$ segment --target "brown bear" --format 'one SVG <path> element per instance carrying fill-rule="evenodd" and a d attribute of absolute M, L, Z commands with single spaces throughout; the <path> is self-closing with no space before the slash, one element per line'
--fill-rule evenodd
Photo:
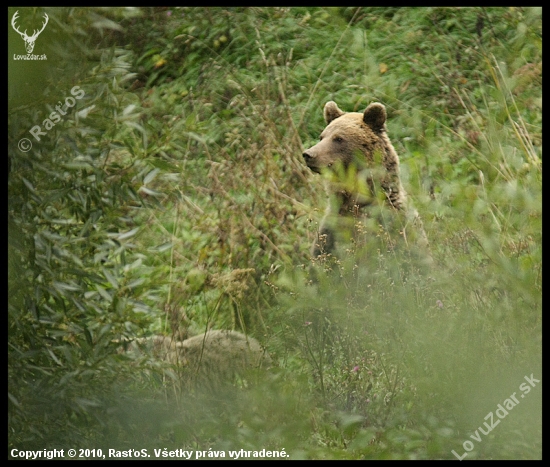
<path fill-rule="evenodd" d="M 362 112 L 343 112 L 334 101 L 328 101 L 324 108 L 324 117 L 327 125 L 320 137 L 320 142 L 305 151 L 303 157 L 308 167 L 315 173 L 322 173 L 328 177 L 329 205 L 311 252 L 314 257 L 335 252 L 335 236 L 347 231 L 355 238 L 358 230 L 372 236 L 373 229 L 376 237 L 384 238 L 384 246 L 393 249 L 398 238 L 426 247 L 427 241 L 418 213 L 407 206 L 407 195 L 401 183 L 398 156 L 386 133 L 386 109 L 381 103 L 372 103 Z"/>
<path fill-rule="evenodd" d="M 198 383 L 203 387 L 216 387 L 225 383 L 230 383 L 236 375 L 243 376 L 250 370 L 261 368 L 265 369 L 271 367 L 271 359 L 269 355 L 256 339 L 236 331 L 224 330 L 210 330 L 205 333 L 181 341 L 175 340 L 170 337 L 158 335 L 134 340 L 129 350 L 138 353 L 141 349 L 151 351 L 157 358 L 185 369 L 185 376 L 189 383 Z"/>

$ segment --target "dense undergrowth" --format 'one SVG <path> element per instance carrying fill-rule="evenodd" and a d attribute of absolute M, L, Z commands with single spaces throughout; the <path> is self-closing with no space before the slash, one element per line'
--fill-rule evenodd
<path fill-rule="evenodd" d="M 539 8 L 239 8 L 45 9 L 51 19 L 35 48 L 48 56 L 47 62 L 9 61 L 9 318 L 8 323 L 9 449 L 25 450 L 81 448 L 171 450 L 283 450 L 292 458 L 519 458 L 541 458 L 541 381 L 542 201 L 542 14 Z M 423 218 L 435 265 L 421 272 L 411 259 L 351 244 L 337 261 L 310 260 L 309 251 L 327 202 L 321 177 L 310 173 L 300 157 L 324 128 L 322 105 L 332 99 L 345 111 L 361 111 L 372 101 L 382 102 L 388 110 L 388 133 L 400 157 L 403 183 Z M 117 341 L 158 333 L 184 338 L 210 328 L 239 330 L 260 339 L 276 363 L 265 378 L 245 380 L 217 396 L 182 392 L 175 369 L 151 359 L 119 354 Z M 86 94 L 39 142 L 29 137 L 29 129 L 43 121 L 78 85 Z M 21 37 L 10 31 L 9 54 L 23 53 Z M 41 8 L 20 9 L 20 17 L 41 18 Z M 24 136 L 32 139 L 33 149 L 24 153 L 16 145 Z M 501 423 L 488 430 L 490 411 Z M 515 392 L 518 404 L 507 403 Z"/>

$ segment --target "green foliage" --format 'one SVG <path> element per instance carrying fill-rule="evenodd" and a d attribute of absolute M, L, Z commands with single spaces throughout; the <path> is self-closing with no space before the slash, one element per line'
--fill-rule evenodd
<path fill-rule="evenodd" d="M 483 8 L 156 8 L 48 8 L 49 23 L 36 45 L 48 54 L 47 62 L 9 61 L 9 250 L 8 305 L 9 447 L 35 450 L 71 447 L 173 449 L 255 450 L 284 448 L 291 458 L 340 459 L 454 459 L 490 411 L 516 391 L 525 376 L 541 377 L 542 111 L 542 25 L 540 8 L 497 7 Z M 321 107 L 332 99 L 345 111 L 361 111 L 374 100 L 388 108 L 388 133 L 400 157 L 403 183 L 423 218 L 434 262 L 427 270 L 414 258 L 385 248 L 382 225 L 378 237 L 344 247 L 342 257 L 311 260 L 308 253 L 326 204 L 321 177 L 313 176 L 301 161 L 302 150 L 315 142 L 324 126 Z M 256 336 L 266 346 L 276 364 L 266 377 L 252 376 L 217 396 L 185 392 L 177 379 L 187 375 L 148 357 L 120 353 L 121 342 L 152 333 L 172 334 L 180 338 L 212 328 L 238 329 Z M 490 434 L 475 443 L 467 458 L 541 458 L 540 387 L 536 387 Z M 37 142 L 28 130 L 46 119 L 76 85 L 86 94 Z M 19 35 L 9 32 L 9 56 L 23 48 Z M 16 146 L 22 137 L 31 138 L 32 150 L 23 153 Z M 41 17 L 41 9 L 20 9 L 21 16 Z"/>
<path fill-rule="evenodd" d="M 158 300 L 150 284 L 146 284 L 148 271 L 134 242 L 140 231 L 135 214 L 145 207 L 139 191 L 152 168 L 145 155 L 144 133 L 139 123 L 138 99 L 122 87 L 132 76 L 126 52 L 114 49 L 102 51 L 91 62 L 75 51 L 73 59 L 85 64 L 87 71 L 77 85 L 83 93 L 74 109 L 60 109 L 56 125 L 36 142 L 31 152 L 17 150 L 17 139 L 30 136 L 28 130 L 37 123 L 45 130 L 57 98 L 64 100 L 74 84 L 65 77 L 61 82 L 52 78 L 43 83 L 44 101 L 33 102 L 32 95 L 27 95 L 28 106 L 10 106 L 9 115 L 10 160 L 8 217 L 9 249 L 8 367 L 10 412 L 10 443 L 22 448 L 37 442 L 56 445 L 62 440 L 75 442 L 85 435 L 87 422 L 104 420 L 111 406 L 112 386 L 123 374 L 130 378 L 131 368 L 122 364 L 112 340 L 134 337 L 148 328 L 155 317 L 154 308 Z M 64 13 L 54 10 L 49 14 L 52 24 L 62 19 Z M 73 27 L 88 27 L 90 18 L 83 18 Z M 57 56 L 53 50 L 50 57 L 55 65 Z"/>

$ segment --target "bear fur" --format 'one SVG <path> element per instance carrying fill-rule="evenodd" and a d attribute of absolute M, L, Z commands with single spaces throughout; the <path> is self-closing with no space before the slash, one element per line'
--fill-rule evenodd
<path fill-rule="evenodd" d="M 167 336 L 158 335 L 133 341 L 129 350 L 136 352 L 146 350 L 152 353 L 157 358 L 185 369 L 188 382 L 198 383 L 205 387 L 216 387 L 224 383 L 230 383 L 235 376 L 242 376 L 249 370 L 260 368 L 264 369 L 271 366 L 271 358 L 256 339 L 236 331 L 224 330 L 210 330 L 205 333 L 181 341 L 175 340 Z"/>
<path fill-rule="evenodd" d="M 399 158 L 386 132 L 386 109 L 381 103 L 372 103 L 362 112 L 343 112 L 334 101 L 328 101 L 324 108 L 324 117 L 327 125 L 321 134 L 319 143 L 303 152 L 303 157 L 308 167 L 315 173 L 322 173 L 328 177 L 329 204 L 312 249 L 313 258 L 335 251 L 336 237 L 342 230 L 357 231 L 357 220 L 362 219 L 375 228 L 377 236 L 383 236 L 387 239 L 386 246 L 396 245 L 396 235 L 407 242 L 412 239 L 423 247 L 427 247 L 427 239 L 417 212 L 408 206 L 407 195 L 401 184 Z"/>

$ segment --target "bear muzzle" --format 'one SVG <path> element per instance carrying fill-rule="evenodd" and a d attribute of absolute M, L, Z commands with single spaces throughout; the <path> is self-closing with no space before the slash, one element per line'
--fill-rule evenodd
<path fill-rule="evenodd" d="M 306 151 L 302 155 L 306 164 L 313 172 L 320 173 L 320 169 L 316 167 L 315 162 L 315 158 Z"/>
<path fill-rule="evenodd" d="M 311 152 L 311 148 L 302 154 L 306 164 L 310 170 L 316 173 L 320 174 L 322 168 L 331 166 L 331 164 L 326 165 L 324 164 L 320 164 L 318 158 Z"/>

